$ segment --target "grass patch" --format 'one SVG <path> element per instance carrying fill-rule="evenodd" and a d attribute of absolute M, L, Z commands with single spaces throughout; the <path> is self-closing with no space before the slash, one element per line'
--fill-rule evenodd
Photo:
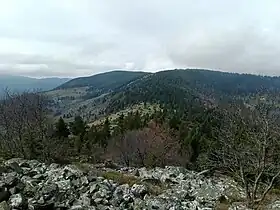
<path fill-rule="evenodd" d="M 230 206 L 230 204 L 226 203 L 218 203 L 215 208 L 215 210 L 228 210 Z"/>
<path fill-rule="evenodd" d="M 147 188 L 148 194 L 153 195 L 158 195 L 163 193 L 168 187 L 162 183 L 155 183 L 157 184 L 144 182 L 142 180 L 134 176 L 125 174 L 119 172 L 113 171 L 102 172 L 101 176 L 107 179 L 109 179 L 120 184 L 128 184 L 130 187 L 134 185 L 134 184 L 145 185 Z"/>
<path fill-rule="evenodd" d="M 93 171 L 95 172 L 97 176 L 104 177 L 105 179 L 112 180 L 117 183 L 121 184 L 127 184 L 131 187 L 135 184 L 141 185 L 145 185 L 147 188 L 148 194 L 153 195 L 157 195 L 161 194 L 166 190 L 168 189 L 168 185 L 165 184 L 160 182 L 155 182 L 157 183 L 143 181 L 137 177 L 119 172 L 115 171 L 102 171 L 97 169 L 93 167 L 89 164 L 77 162 L 73 163 L 73 165 L 74 165 L 80 170 L 86 173 L 90 173 L 88 172 Z"/>
<path fill-rule="evenodd" d="M 104 172 L 100 175 L 106 179 L 109 179 L 120 184 L 129 184 L 127 185 L 132 186 L 134 184 L 138 184 L 142 181 L 140 180 L 134 176 L 124 174 L 119 172 L 111 171 L 107 171 L 105 172 Z"/>
<path fill-rule="evenodd" d="M 161 194 L 166 190 L 169 188 L 167 186 L 163 184 L 157 185 L 149 184 L 145 183 L 144 185 L 147 187 L 148 191 L 148 192 L 150 195 L 154 195 L 157 196 Z"/>

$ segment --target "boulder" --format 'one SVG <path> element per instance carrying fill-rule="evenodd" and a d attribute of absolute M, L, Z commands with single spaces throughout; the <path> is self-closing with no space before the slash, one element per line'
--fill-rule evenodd
<path fill-rule="evenodd" d="M 20 194 L 14 194 L 13 196 L 12 194 L 9 200 L 9 205 L 13 208 L 19 209 L 23 209 L 27 208 L 27 206 L 28 204 L 26 199 Z"/>
<path fill-rule="evenodd" d="M 6 201 L 4 201 L 0 203 L 0 210 L 10 210 L 10 208 Z"/>
<path fill-rule="evenodd" d="M 4 201 L 8 201 L 9 197 L 10 197 L 10 193 L 7 188 L 3 187 L 1 188 L 0 189 L 0 202 Z"/>

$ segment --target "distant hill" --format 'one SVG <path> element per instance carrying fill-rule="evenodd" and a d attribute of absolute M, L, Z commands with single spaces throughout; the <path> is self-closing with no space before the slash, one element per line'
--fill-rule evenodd
<path fill-rule="evenodd" d="M 272 100 L 279 98 L 280 88 L 280 77 L 275 77 L 261 76 L 245 74 L 230 73 L 215 71 L 191 69 L 185 70 L 173 70 L 163 71 L 151 74 L 127 85 L 115 90 L 110 99 L 110 102 L 107 107 L 107 112 L 114 112 L 130 105 L 142 102 L 150 102 L 154 103 L 171 104 L 178 106 L 188 106 L 193 104 L 205 106 L 206 105 L 211 107 L 216 105 L 221 102 L 226 102 L 236 100 L 248 101 L 250 99 L 262 96 L 266 96 L 266 99 L 276 97 Z"/>
<path fill-rule="evenodd" d="M 53 89 L 62 84 L 70 80 L 68 79 L 70 78 L 45 78 L 39 79 L 21 76 L 1 75 L 0 73 L 0 93 L 4 91 L 2 90 L 7 88 L 12 91 L 16 91 L 21 92 L 27 90 L 36 90 L 47 91 Z"/>
<path fill-rule="evenodd" d="M 132 81 L 138 78 L 146 75 L 150 73 L 145 72 L 135 71 L 122 71 L 118 70 L 120 71 L 113 71 L 99 74 L 91 76 L 85 77 L 81 77 L 73 79 L 58 87 L 55 89 L 64 89 L 71 88 L 84 87 L 88 87 L 92 88 L 92 90 L 96 89 L 103 90 L 111 90 L 118 87 L 123 85 L 130 81 Z"/>
<path fill-rule="evenodd" d="M 56 112 L 66 116 L 72 116 L 76 114 L 85 116 L 89 119 L 96 119 L 103 114 L 114 113 L 139 103 L 146 102 L 160 104 L 167 104 L 178 107 L 187 107 L 191 106 L 198 107 L 210 107 L 217 106 L 220 102 L 239 101 L 249 104 L 256 104 L 258 100 L 271 104 L 275 104 L 280 107 L 280 77 L 274 77 L 221 72 L 200 69 L 187 69 L 185 70 L 171 70 L 154 73 L 119 71 L 114 71 L 100 74 L 89 77 L 83 77 L 74 79 L 60 86 L 56 89 L 47 93 L 55 98 L 54 102 L 56 107 Z"/>

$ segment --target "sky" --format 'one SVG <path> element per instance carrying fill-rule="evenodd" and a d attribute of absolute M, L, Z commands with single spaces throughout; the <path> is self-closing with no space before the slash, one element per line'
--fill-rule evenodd
<path fill-rule="evenodd" d="M 41 77 L 57 76 L 62 77 L 75 77 L 89 75 L 116 69 L 149 71 L 153 72 L 166 69 L 183 68 L 203 68 L 234 72 L 267 75 L 280 75 L 280 0 L 274 0 L 143 0 L 4 0 L 0 0 L 0 74 L 8 74 Z"/>

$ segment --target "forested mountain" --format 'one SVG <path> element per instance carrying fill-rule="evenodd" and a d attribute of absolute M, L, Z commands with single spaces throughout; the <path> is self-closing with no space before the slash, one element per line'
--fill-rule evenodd
<path fill-rule="evenodd" d="M 278 94 L 280 91 L 280 77 L 275 77 L 261 76 L 246 74 L 229 73 L 214 71 L 189 69 L 187 70 L 174 70 L 164 71 L 152 74 L 125 85 L 120 88 L 115 90 L 110 104 L 109 109 L 119 108 L 123 108 L 128 105 L 141 102 L 155 102 L 173 104 L 177 106 L 182 105 L 190 105 L 190 101 L 210 106 L 217 105 L 217 103 L 241 99 L 246 101 L 253 98 L 254 99 L 262 97 L 265 97 L 266 101 L 268 98 L 275 97 L 274 100 L 278 100 Z"/>
<path fill-rule="evenodd" d="M 66 78 L 47 78 L 39 79 L 21 76 L 1 75 L 0 73 L 0 93 L 1 93 L 3 89 L 7 88 L 11 90 L 12 91 L 17 91 L 21 92 L 27 90 L 40 90 L 45 91 L 50 90 L 68 81 L 70 79 Z"/>
<path fill-rule="evenodd" d="M 99 89 L 108 90 L 116 88 L 126 83 L 148 74 L 148 73 L 144 72 L 132 71 L 134 72 L 124 71 L 111 71 L 113 72 L 108 72 L 95 75 L 87 77 L 84 77 L 76 78 L 58 87 L 57 89 L 77 88 L 78 87 L 91 87 L 93 91 L 95 89 Z"/>
<path fill-rule="evenodd" d="M 171 70 L 154 73 L 119 71 L 113 71 L 96 75 L 89 77 L 83 77 L 74 79 L 60 86 L 49 93 L 56 102 L 56 111 L 57 115 L 62 115 L 73 116 L 77 114 L 86 116 L 90 121 L 110 113 L 114 113 L 141 102 L 147 102 L 173 106 L 181 109 L 192 106 L 206 108 L 217 106 L 221 102 L 242 101 L 248 104 L 254 104 L 261 99 L 264 102 L 278 106 L 280 101 L 278 95 L 280 88 L 280 77 L 275 77 L 261 76 L 246 74 L 229 73 L 223 72 L 194 69 L 187 69 L 185 70 Z"/>

